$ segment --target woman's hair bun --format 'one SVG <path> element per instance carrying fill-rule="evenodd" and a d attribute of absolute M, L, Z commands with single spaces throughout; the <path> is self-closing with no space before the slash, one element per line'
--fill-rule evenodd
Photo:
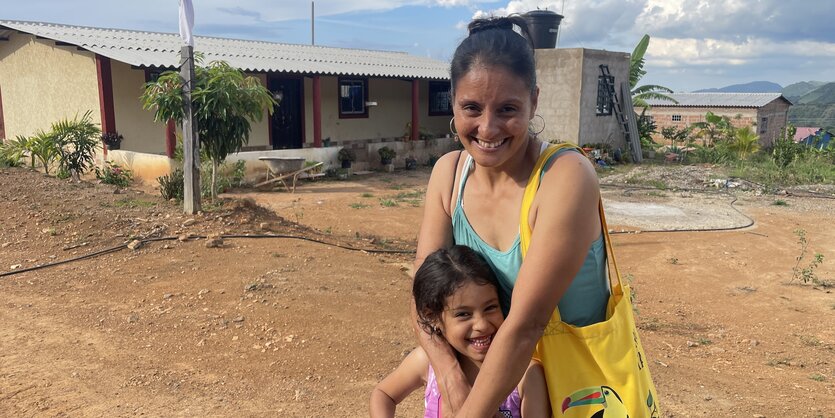
<path fill-rule="evenodd" d="M 469 36 L 479 32 L 492 29 L 500 29 L 513 30 L 514 21 L 509 18 L 505 17 L 492 17 L 488 18 L 481 18 L 473 20 L 468 26 Z"/>

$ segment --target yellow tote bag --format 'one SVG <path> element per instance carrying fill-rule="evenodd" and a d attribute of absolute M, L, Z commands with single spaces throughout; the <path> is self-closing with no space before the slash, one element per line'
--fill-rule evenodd
<path fill-rule="evenodd" d="M 553 417 L 582 418 L 597 417 L 636 418 L 649 417 L 653 418 L 660 417 L 657 394 L 648 368 L 648 364 L 634 321 L 629 287 L 623 281 L 618 270 L 604 214 L 601 200 L 599 207 L 601 223 L 608 259 L 611 263 L 609 270 L 610 293 L 605 321 L 582 327 L 578 327 L 562 322 L 558 308 L 553 313 L 541 339 L 537 344 L 535 356 L 540 359 L 544 367 Z M 561 149 L 577 147 L 570 144 L 560 144 L 548 148 L 540 157 L 531 176 L 525 191 L 520 220 L 522 253 L 524 257 L 529 246 L 532 232 L 528 223 L 530 207 L 539 186 L 541 172 L 549 157 Z"/>

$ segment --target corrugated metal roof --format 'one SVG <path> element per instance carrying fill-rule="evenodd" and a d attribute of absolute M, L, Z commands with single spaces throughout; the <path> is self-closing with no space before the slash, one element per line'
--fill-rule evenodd
<path fill-rule="evenodd" d="M 253 72 L 283 72 L 313 74 L 442 79 L 449 79 L 449 64 L 443 61 L 396 52 L 340 48 L 195 36 L 195 50 L 204 53 L 204 62 L 223 60 L 234 67 Z M 0 30 L 7 28 L 77 46 L 106 57 L 140 67 L 178 67 L 182 41 L 178 34 L 86 27 L 37 22 L 10 21 L 0 20 Z"/>
<path fill-rule="evenodd" d="M 810 136 L 815 134 L 821 128 L 813 127 L 796 127 L 796 132 L 794 138 L 795 142 L 805 139 Z"/>
<path fill-rule="evenodd" d="M 652 99 L 646 101 L 650 106 L 668 107 L 735 107 L 756 108 L 764 106 L 773 101 L 781 98 L 788 101 L 781 93 L 675 93 L 666 95 L 676 100 L 678 104 L 664 100 Z"/>

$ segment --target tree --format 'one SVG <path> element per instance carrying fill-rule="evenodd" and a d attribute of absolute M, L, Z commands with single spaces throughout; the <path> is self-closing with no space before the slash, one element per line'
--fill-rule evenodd
<path fill-rule="evenodd" d="M 692 127 L 700 130 L 699 131 L 698 136 L 705 140 L 705 146 L 711 146 L 718 140 L 727 140 L 734 137 L 735 129 L 729 118 L 726 116 L 717 115 L 710 111 L 708 111 L 705 116 L 705 121 L 693 123 Z"/>
<path fill-rule="evenodd" d="M 192 98 L 193 112 L 201 146 L 212 161 L 212 200 L 216 198 L 216 181 L 218 168 L 229 154 L 237 152 L 248 143 L 251 126 L 250 121 L 261 121 L 265 107 L 270 115 L 276 103 L 270 93 L 256 78 L 246 76 L 239 70 L 222 61 L 215 61 L 206 66 L 196 66 L 195 71 L 195 84 L 192 90 Z M 155 109 L 155 121 L 162 122 L 172 119 L 181 124 L 184 117 L 182 87 L 182 80 L 177 72 L 169 71 L 162 74 L 156 82 L 147 83 L 141 99 L 146 110 Z"/>
<path fill-rule="evenodd" d="M 657 99 L 670 101 L 674 103 L 679 102 L 663 93 L 673 93 L 673 90 L 663 86 L 657 85 L 648 85 L 636 86 L 646 72 L 643 68 L 645 62 L 644 57 L 650 39 L 649 35 L 645 34 L 636 46 L 632 53 L 630 61 L 630 67 L 629 80 L 633 105 L 635 107 L 642 107 L 646 108 L 650 107 L 646 100 L 649 99 Z"/>

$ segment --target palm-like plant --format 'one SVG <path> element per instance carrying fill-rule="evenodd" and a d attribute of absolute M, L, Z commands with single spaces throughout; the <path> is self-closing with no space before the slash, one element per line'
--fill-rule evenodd
<path fill-rule="evenodd" d="M 646 108 L 650 107 L 646 100 L 651 99 L 657 99 L 670 101 L 674 103 L 679 102 L 663 93 L 673 93 L 673 90 L 663 86 L 657 85 L 648 85 L 636 86 L 646 72 L 643 68 L 645 61 L 644 56 L 646 52 L 650 39 L 649 35 L 645 34 L 636 46 L 631 55 L 629 79 L 633 106 Z"/>
<path fill-rule="evenodd" d="M 92 120 L 92 111 L 87 110 L 80 118 L 77 116 L 71 120 L 64 119 L 52 124 L 50 134 L 57 145 L 60 156 L 59 163 L 63 172 L 69 173 L 75 181 L 80 181 L 80 175 L 94 167 L 96 150 L 101 146 L 100 140 L 101 130 Z"/>
<path fill-rule="evenodd" d="M 759 136 L 754 132 L 750 126 L 745 126 L 735 131 L 733 139 L 727 143 L 727 149 L 735 154 L 738 158 L 743 160 L 749 158 L 747 157 L 759 150 Z"/>
<path fill-rule="evenodd" d="M 34 162 L 36 158 L 43 167 L 46 174 L 48 175 L 51 163 L 60 157 L 59 147 L 54 138 L 53 134 L 40 131 L 28 138 L 25 138 L 25 146 L 31 157 L 31 167 L 34 168 Z M 18 142 L 24 139 L 18 136 Z"/>

